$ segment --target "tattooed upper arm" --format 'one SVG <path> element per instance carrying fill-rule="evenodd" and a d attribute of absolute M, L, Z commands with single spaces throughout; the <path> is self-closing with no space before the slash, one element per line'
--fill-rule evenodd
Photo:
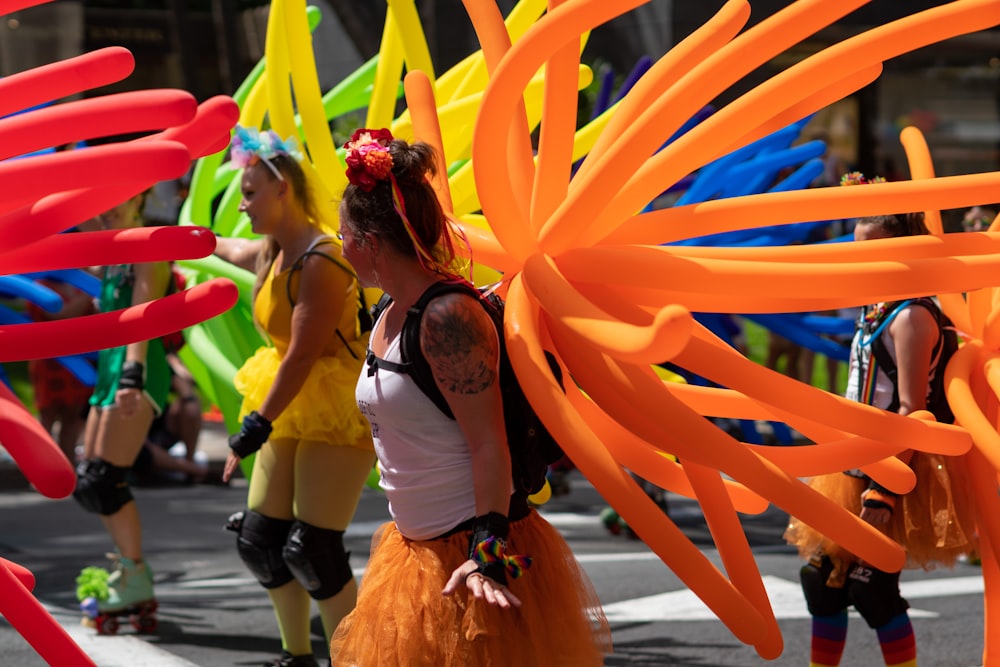
<path fill-rule="evenodd" d="M 448 294 L 432 300 L 424 312 L 420 340 L 422 350 L 439 385 L 444 389 L 453 393 L 466 395 L 477 394 L 486 390 L 496 382 L 499 357 L 499 346 L 496 330 L 490 317 L 471 296 L 460 294 Z"/>

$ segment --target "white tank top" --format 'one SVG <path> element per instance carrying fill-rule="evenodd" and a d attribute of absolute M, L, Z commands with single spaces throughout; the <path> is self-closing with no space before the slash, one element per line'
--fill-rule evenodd
<path fill-rule="evenodd" d="M 439 536 L 475 515 L 475 500 L 469 447 L 456 421 L 445 416 L 408 375 L 379 368 L 370 376 L 367 363 L 362 369 L 356 388 L 356 398 L 361 411 L 371 423 L 374 445 L 381 471 L 380 486 L 385 492 L 390 513 L 400 532 L 409 539 L 424 540 Z M 389 344 L 384 357 L 386 361 L 401 363 L 399 335 Z"/>

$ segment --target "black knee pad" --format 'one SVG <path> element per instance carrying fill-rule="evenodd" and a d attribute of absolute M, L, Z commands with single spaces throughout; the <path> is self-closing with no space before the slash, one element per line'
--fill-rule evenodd
<path fill-rule="evenodd" d="M 878 629 L 909 608 L 908 603 L 901 596 L 899 590 L 899 573 L 883 572 L 863 563 L 854 566 L 849 573 L 845 584 L 845 588 L 849 600 L 872 629 Z"/>
<path fill-rule="evenodd" d="M 344 549 L 342 531 L 322 529 L 301 521 L 295 521 L 283 550 L 284 560 L 295 577 L 314 599 L 323 600 L 332 597 L 341 591 L 347 583 L 354 578 L 349 562 L 349 555 Z"/>
<path fill-rule="evenodd" d="M 77 469 L 77 481 L 73 496 L 85 510 L 106 516 L 113 515 L 125 505 L 134 499 L 126 478 L 130 468 L 116 466 L 97 457 L 80 463 Z"/>
<path fill-rule="evenodd" d="M 237 550 L 242 560 L 249 570 L 264 588 L 269 589 L 280 587 L 292 581 L 294 577 L 282 558 L 282 549 L 286 541 L 293 522 L 269 517 L 249 509 L 240 516 L 231 517 L 228 528 L 238 531 Z"/>
<path fill-rule="evenodd" d="M 800 571 L 800 579 L 809 612 L 813 616 L 824 617 L 837 615 L 846 609 L 849 603 L 846 591 L 842 588 L 829 587 L 826 583 L 833 569 L 833 564 L 829 557 L 823 556 L 819 564 L 811 562 L 803 566 Z"/>

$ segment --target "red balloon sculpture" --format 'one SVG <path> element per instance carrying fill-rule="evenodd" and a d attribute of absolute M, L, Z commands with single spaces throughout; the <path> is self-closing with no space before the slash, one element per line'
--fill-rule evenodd
<path fill-rule="evenodd" d="M 216 97 L 199 104 L 185 91 L 160 90 L 123 93 L 56 105 L 0 120 L 0 275 L 107 264 L 201 258 L 213 252 L 216 240 L 206 229 L 187 227 L 148 228 L 74 234 L 72 238 L 57 234 L 140 193 L 159 181 L 183 176 L 193 160 L 225 149 L 240 110 L 229 97 Z M 0 326 L 0 361 L 47 358 L 147 340 L 204 321 L 229 309 L 238 299 L 237 287 L 226 279 L 216 279 L 179 293 L 138 306 L 92 316 L 59 321 Z M 118 81 L 132 73 L 135 61 L 125 48 L 108 48 L 0 79 L 0 116 Z M 75 487 L 75 471 L 44 428 L 6 387 L 0 384 L 0 441 L 37 491 L 50 498 L 65 498 Z M 0 612 L 48 664 L 63 667 L 95 665 L 33 595 L 34 576 L 25 568 L 0 557 Z M 29 157 L 18 156 L 71 142 L 126 133 L 156 132 L 139 140 Z M 48 0 L 0 1 L 0 14 L 38 5 Z"/>

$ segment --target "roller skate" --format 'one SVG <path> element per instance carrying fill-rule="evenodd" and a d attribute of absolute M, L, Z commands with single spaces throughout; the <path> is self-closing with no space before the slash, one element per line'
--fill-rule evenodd
<path fill-rule="evenodd" d="M 630 539 L 639 540 L 640 538 L 615 509 L 609 506 L 603 509 L 600 514 L 600 520 L 611 535 L 623 535 Z M 645 492 L 662 511 L 669 516 L 667 496 L 666 492 L 656 486 L 639 479 Z"/>
<path fill-rule="evenodd" d="M 83 625 L 96 628 L 98 635 L 116 635 L 120 625 L 119 618 L 127 616 L 135 631 L 144 634 L 154 633 L 157 628 L 156 610 L 158 605 L 153 595 L 152 573 L 146 561 L 136 561 L 113 554 L 107 556 L 116 564 L 112 573 L 102 568 L 92 567 L 85 568 L 77 578 L 77 596 L 80 601 L 80 607 L 84 614 Z"/>
<path fill-rule="evenodd" d="M 627 525 L 617 512 L 611 507 L 607 507 L 600 512 L 600 520 L 609 533 L 613 535 L 620 535 L 625 530 Z"/>
<path fill-rule="evenodd" d="M 612 507 L 606 507 L 600 514 L 601 521 L 610 534 L 615 535 L 623 535 L 628 538 L 634 540 L 639 540 L 640 538 L 621 516 Z"/>

